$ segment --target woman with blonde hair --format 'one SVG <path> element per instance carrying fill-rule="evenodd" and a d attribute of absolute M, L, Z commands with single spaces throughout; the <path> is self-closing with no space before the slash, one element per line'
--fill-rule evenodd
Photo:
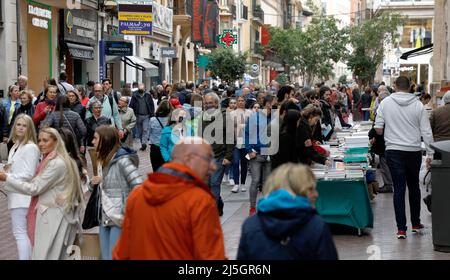
<path fill-rule="evenodd" d="M 274 170 L 265 183 L 263 190 L 264 197 L 259 200 L 257 207 L 258 213 L 250 217 L 243 224 L 237 259 L 242 260 L 298 260 L 302 259 L 313 260 L 337 260 L 337 252 L 330 231 L 316 211 L 314 206 L 318 195 L 316 189 L 316 181 L 313 173 L 307 166 L 293 163 L 287 163 Z"/>
<path fill-rule="evenodd" d="M 33 249 L 32 259 L 46 260 L 66 259 L 70 256 L 66 253 L 68 247 L 73 245 L 80 221 L 78 211 L 82 202 L 82 194 L 80 184 L 80 177 L 76 163 L 67 152 L 63 141 L 57 130 L 50 128 L 43 128 L 40 132 L 38 145 L 43 158 L 37 167 L 36 176 L 29 182 L 23 182 L 11 174 L 0 171 L 0 181 L 6 181 L 5 187 L 6 191 L 14 191 L 33 196 L 31 202 L 28 217 L 28 233 Z"/>
<path fill-rule="evenodd" d="M 105 125 L 97 127 L 94 135 L 93 144 L 96 149 L 99 170 L 98 171 L 99 176 L 94 176 L 91 181 L 93 187 L 100 187 L 100 195 L 101 207 L 99 236 L 100 234 L 100 247 L 103 260 L 112 260 L 112 252 L 119 238 L 124 217 L 124 212 L 126 202 L 129 194 L 133 188 L 143 183 L 143 178 L 139 175 L 138 170 L 139 159 L 136 152 L 129 147 L 121 146 L 119 136 L 114 127 Z"/>
<path fill-rule="evenodd" d="M 40 156 L 34 124 L 30 116 L 21 114 L 16 117 L 12 127 L 9 141 L 13 143 L 13 145 L 9 152 L 8 163 L 4 168 L 6 172 L 9 172 L 10 176 L 21 182 L 29 182 L 34 177 Z M 29 195 L 22 194 L 16 191 L 10 191 L 8 194 L 8 208 L 10 209 L 12 225 L 12 231 L 17 243 L 18 255 L 20 260 L 30 260 L 32 249 L 30 241 L 27 234 L 27 214 L 31 199 Z"/>

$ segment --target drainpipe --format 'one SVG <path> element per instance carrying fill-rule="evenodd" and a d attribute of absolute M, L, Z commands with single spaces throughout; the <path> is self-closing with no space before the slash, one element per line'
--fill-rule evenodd
<path fill-rule="evenodd" d="M 20 30 L 20 1 L 22 0 L 16 0 L 16 23 L 17 49 L 17 77 L 22 74 L 21 71 L 21 49 Z"/>

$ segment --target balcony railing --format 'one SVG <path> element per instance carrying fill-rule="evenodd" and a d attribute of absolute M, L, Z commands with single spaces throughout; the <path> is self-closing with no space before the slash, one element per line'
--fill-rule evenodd
<path fill-rule="evenodd" d="M 254 6 L 253 12 L 253 16 L 255 20 L 259 19 L 263 24 L 264 22 L 264 12 L 260 6 L 256 6 L 255 8 Z"/>
<path fill-rule="evenodd" d="M 253 48 L 253 53 L 259 55 L 263 56 L 264 54 L 263 49 L 264 49 L 260 42 L 256 41 L 255 43 L 254 41 Z"/>

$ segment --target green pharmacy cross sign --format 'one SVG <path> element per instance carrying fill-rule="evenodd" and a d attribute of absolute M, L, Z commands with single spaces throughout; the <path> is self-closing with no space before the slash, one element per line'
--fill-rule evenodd
<path fill-rule="evenodd" d="M 221 34 L 217 36 L 218 42 L 220 44 L 225 48 L 231 48 L 235 43 L 236 45 L 238 41 L 237 36 L 238 35 L 234 35 L 232 30 L 230 29 L 225 29 L 222 34 Z"/>

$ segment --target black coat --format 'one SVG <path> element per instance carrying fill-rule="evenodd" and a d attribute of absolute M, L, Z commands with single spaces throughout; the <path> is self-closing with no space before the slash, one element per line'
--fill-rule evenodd
<path fill-rule="evenodd" d="M 33 118 L 35 111 L 35 107 L 34 107 L 32 102 L 30 102 L 30 103 L 24 106 L 25 105 L 22 105 L 16 110 L 15 111 L 11 121 L 11 124 L 14 124 L 14 122 L 17 116 L 21 114 L 25 114 Z"/>
<path fill-rule="evenodd" d="M 103 116 L 101 116 L 96 120 L 94 116 L 89 117 L 91 118 L 86 119 L 86 131 L 87 129 L 86 138 L 85 146 L 93 147 L 92 141 L 93 140 L 96 128 L 102 125 L 111 125 L 111 119 Z"/>
<path fill-rule="evenodd" d="M 309 124 L 306 120 L 301 120 L 297 129 L 296 138 L 296 147 L 298 155 L 299 162 L 309 165 L 313 161 L 324 165 L 327 158 L 321 155 L 314 149 L 312 145 L 310 146 L 306 146 L 305 143 L 308 139 L 309 140 L 313 141 L 312 130 Z"/>
<path fill-rule="evenodd" d="M 381 156 L 384 156 L 385 150 L 386 149 L 384 137 L 384 132 L 382 135 L 378 135 L 376 132 L 375 128 L 373 128 L 368 132 L 369 139 L 371 139 L 375 138 L 375 142 L 371 147 L 371 152 Z"/>
<path fill-rule="evenodd" d="M 86 113 L 86 109 L 81 103 L 77 101 L 78 102 L 73 105 L 71 105 L 70 109 L 75 112 L 79 114 L 82 120 L 85 121 L 86 117 L 85 119 Z"/>
<path fill-rule="evenodd" d="M 281 165 L 289 162 L 294 163 L 298 163 L 298 154 L 296 150 L 296 136 L 297 126 L 298 120 L 300 116 L 300 112 L 296 110 L 288 110 L 284 116 L 280 130 L 279 143 L 278 151 L 275 155 L 271 156 L 271 166 L 272 170 L 274 170 Z"/>
<path fill-rule="evenodd" d="M 139 102 L 138 98 L 144 98 L 149 114 L 149 117 L 153 117 L 155 112 L 154 104 L 152 96 L 148 93 L 146 93 L 142 96 L 144 97 L 140 97 L 138 92 L 136 91 L 133 95 L 130 102 L 129 107 L 132 108 L 136 116 L 140 115 L 139 114 Z"/>

